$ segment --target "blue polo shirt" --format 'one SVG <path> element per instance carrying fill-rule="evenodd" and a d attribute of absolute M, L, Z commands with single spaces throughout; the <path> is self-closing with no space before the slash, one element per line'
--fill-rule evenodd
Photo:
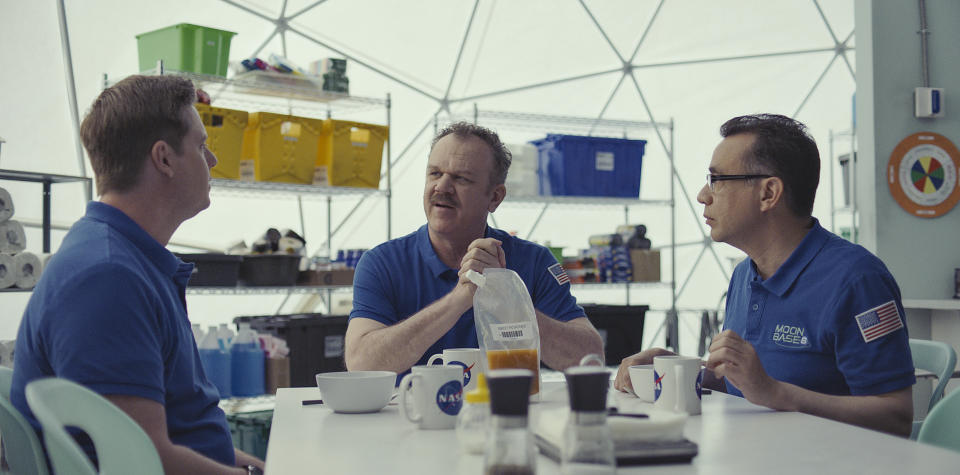
<path fill-rule="evenodd" d="M 397 323 L 416 313 L 452 291 L 458 281 L 458 269 L 452 269 L 442 262 L 431 245 L 427 224 L 409 235 L 386 242 L 363 254 L 357 265 L 354 280 L 354 300 L 350 318 L 369 318 L 389 326 Z M 560 283 L 548 269 L 558 263 L 546 247 L 510 235 L 503 231 L 487 227 L 485 236 L 501 240 L 507 268 L 516 272 L 526 285 L 536 309 L 559 321 L 567 321 L 586 315 L 570 292 L 570 283 Z M 417 364 L 425 364 L 428 358 L 446 348 L 479 347 L 472 308 L 463 314 L 452 328 L 426 351 Z"/>
<path fill-rule="evenodd" d="M 36 428 L 40 427 L 29 408 L 24 395 L 24 387 L 35 379 L 52 376 L 69 379 L 104 395 L 127 395 L 149 399 L 165 406 L 167 429 L 172 443 L 186 446 L 216 461 L 233 466 L 235 461 L 231 435 L 223 412 L 218 408 L 219 396 L 216 387 L 205 377 L 186 311 L 185 288 L 194 265 L 180 261 L 120 210 L 99 202 L 90 202 L 84 217 L 74 224 L 44 271 L 29 301 L 18 332 L 11 401 Z M 86 443 L 87 453 L 95 460 L 92 448 Z"/>
<path fill-rule="evenodd" d="M 853 244 L 827 231 L 814 218 L 812 227 L 800 244 L 776 272 L 766 280 L 761 279 L 752 260 L 747 258 L 736 267 L 729 286 L 724 329 L 732 330 L 753 345 L 766 372 L 772 377 L 816 392 L 833 395 L 878 395 L 911 386 L 916 382 L 899 288 L 882 261 L 861 246 Z M 740 391 L 727 380 L 729 394 L 743 396 Z M 877 326 L 878 315 L 887 323 Z"/>

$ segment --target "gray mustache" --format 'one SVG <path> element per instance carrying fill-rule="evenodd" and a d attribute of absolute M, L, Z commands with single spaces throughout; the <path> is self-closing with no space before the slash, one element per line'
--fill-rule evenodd
<path fill-rule="evenodd" d="M 431 196 L 429 202 L 433 205 L 440 204 L 455 207 L 458 205 L 453 198 L 447 195 L 434 194 L 436 195 Z"/>

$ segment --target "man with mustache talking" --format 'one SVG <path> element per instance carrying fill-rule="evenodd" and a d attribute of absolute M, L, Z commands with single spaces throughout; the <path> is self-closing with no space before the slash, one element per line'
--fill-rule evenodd
<path fill-rule="evenodd" d="M 515 237 L 487 225 L 487 215 L 496 210 L 506 195 L 505 180 L 512 156 L 494 131 L 465 122 L 458 122 L 440 131 L 433 140 L 427 166 L 423 204 L 428 223 L 407 236 L 388 241 L 363 254 L 356 268 L 353 304 L 345 340 L 345 357 L 348 370 L 388 370 L 404 373 L 417 364 L 425 364 L 428 357 L 446 348 L 479 347 L 472 307 L 476 286 L 464 276 L 469 269 L 480 273 L 487 268 L 507 268 L 517 272 L 530 292 L 536 313 L 541 341 L 541 360 L 552 368 L 560 370 L 576 364 L 587 353 L 603 354 L 603 341 L 570 292 L 569 282 L 551 273 L 560 266 L 545 247 Z"/>

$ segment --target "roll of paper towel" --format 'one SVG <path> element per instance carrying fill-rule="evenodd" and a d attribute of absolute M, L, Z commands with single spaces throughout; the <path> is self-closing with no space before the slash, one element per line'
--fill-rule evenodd
<path fill-rule="evenodd" d="M 27 252 L 23 252 L 18 254 L 14 255 L 14 266 L 16 282 L 15 286 L 22 289 L 32 289 L 36 284 L 42 272 L 42 265 L 40 260 L 37 255 Z"/>
<path fill-rule="evenodd" d="M 3 289 L 11 287 L 16 283 L 16 276 L 14 256 L 13 255 L 0 253 L 0 289 Z"/>
<path fill-rule="evenodd" d="M 14 254 L 23 251 L 26 247 L 26 238 L 23 226 L 17 221 L 13 220 L 9 220 L 4 222 L 0 222 L 0 252 L 5 253 Z"/>
<path fill-rule="evenodd" d="M 0 222 L 4 222 L 10 219 L 14 214 L 14 206 L 12 198 L 9 192 L 0 186 Z"/>
<path fill-rule="evenodd" d="M 38 257 L 41 262 L 41 267 L 42 271 L 46 269 L 49 262 L 53 255 L 53 253 L 42 253 L 38 255 Z"/>

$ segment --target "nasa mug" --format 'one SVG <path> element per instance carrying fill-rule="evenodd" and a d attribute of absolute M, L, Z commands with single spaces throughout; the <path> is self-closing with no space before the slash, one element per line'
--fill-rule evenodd
<path fill-rule="evenodd" d="M 398 389 L 400 396 L 399 404 L 403 417 L 418 425 L 420 429 L 454 429 L 457 416 L 462 406 L 462 395 L 463 367 L 453 365 L 417 365 L 402 379 Z M 408 398 L 412 398 L 412 409 L 409 405 Z"/>
<path fill-rule="evenodd" d="M 697 357 L 673 356 L 658 356 L 653 359 L 654 373 L 654 405 L 656 409 L 692 415 L 701 414 L 702 375 L 701 370 L 701 360 Z"/>
<path fill-rule="evenodd" d="M 445 365 L 453 365 L 460 366 L 463 370 L 463 381 L 464 393 L 475 389 L 477 384 L 475 376 L 482 371 L 483 358 L 480 348 L 453 348 L 451 349 L 444 349 L 442 353 L 435 354 L 430 357 L 427 364 L 432 365 L 439 360 Z"/>

